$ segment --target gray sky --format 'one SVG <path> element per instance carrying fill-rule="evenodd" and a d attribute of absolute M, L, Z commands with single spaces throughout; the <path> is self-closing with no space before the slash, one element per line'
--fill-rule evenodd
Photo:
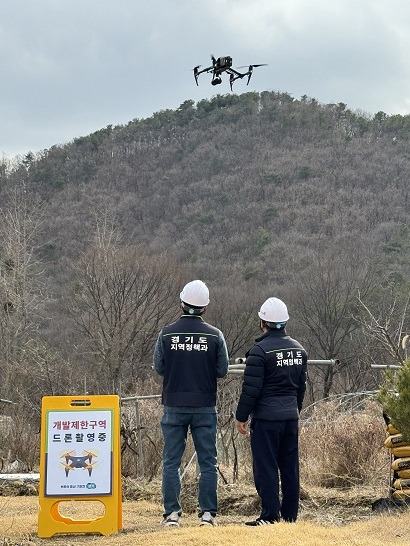
<path fill-rule="evenodd" d="M 154 112 L 168 108 L 175 109 L 187 99 L 195 101 L 230 92 L 228 78 L 217 88 L 210 85 L 211 76 L 203 73 L 196 87 L 192 71 L 195 65 L 210 66 L 210 56 L 233 56 L 233 67 L 268 62 L 266 67 L 256 68 L 248 87 L 245 80 L 235 82 L 234 93 L 265 90 L 287 92 L 298 100 L 304 94 L 323 103 L 344 102 L 348 108 L 373 114 L 381 110 L 389 114 L 410 114 L 410 1 L 404 0 L 0 0 L 0 154 L 10 157 L 49 148 L 111 125 L 125 124 L 134 119 L 150 117 Z"/>

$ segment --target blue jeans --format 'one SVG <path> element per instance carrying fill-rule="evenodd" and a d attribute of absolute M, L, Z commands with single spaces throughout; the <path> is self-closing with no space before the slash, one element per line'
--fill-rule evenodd
<path fill-rule="evenodd" d="M 196 452 L 200 470 L 199 489 L 199 497 L 200 517 L 206 510 L 215 516 L 217 511 L 217 451 L 216 444 L 217 414 L 193 413 L 164 413 L 161 422 L 164 440 L 163 459 L 163 472 L 162 491 L 164 504 L 165 516 L 173 512 L 181 514 L 180 495 L 181 488 L 180 469 L 181 460 L 186 446 L 188 428 L 190 428 Z"/>

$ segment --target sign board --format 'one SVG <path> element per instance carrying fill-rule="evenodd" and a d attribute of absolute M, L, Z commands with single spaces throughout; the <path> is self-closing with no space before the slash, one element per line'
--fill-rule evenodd
<path fill-rule="evenodd" d="M 45 496 L 73 495 L 108 495 L 112 493 L 112 475 L 113 447 L 112 426 L 113 422 L 112 410 L 91 410 L 71 412 L 48 410 L 47 415 L 47 440 L 45 468 Z"/>
<path fill-rule="evenodd" d="M 39 498 L 40 503 L 39 522 L 39 537 L 49 537 L 56 533 L 83 532 L 98 532 L 108 534 L 118 531 L 121 527 L 121 476 L 119 419 L 119 396 L 107 396 L 51 397 L 44 397 L 42 403 L 42 425 Z M 74 520 L 61 516 L 58 510 L 58 503 L 67 500 L 97 500 L 105 505 L 105 515 L 95 520 Z"/>

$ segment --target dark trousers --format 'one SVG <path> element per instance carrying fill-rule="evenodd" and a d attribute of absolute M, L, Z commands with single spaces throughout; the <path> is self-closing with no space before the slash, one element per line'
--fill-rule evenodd
<path fill-rule="evenodd" d="M 284 421 L 272 421 L 257 419 L 252 419 L 251 426 L 251 446 L 253 458 L 253 469 L 255 486 L 262 502 L 262 508 L 260 518 L 265 520 L 278 521 L 281 517 L 286 521 L 296 521 L 299 501 L 299 470 L 298 447 L 298 420 Z M 279 478 L 281 486 L 282 496 L 281 502 L 279 495 Z"/>

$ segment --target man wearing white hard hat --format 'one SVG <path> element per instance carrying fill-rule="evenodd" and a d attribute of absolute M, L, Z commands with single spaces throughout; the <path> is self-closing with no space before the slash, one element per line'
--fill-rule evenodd
<path fill-rule="evenodd" d="M 163 377 L 162 400 L 164 411 L 161 422 L 164 440 L 163 459 L 163 476 L 162 489 L 164 504 L 164 517 L 163 524 L 167 526 L 178 526 L 182 510 L 180 502 L 181 483 L 179 469 L 186 444 L 188 429 L 191 431 L 200 470 L 199 489 L 198 493 L 200 525 L 216 525 L 215 518 L 217 511 L 217 453 L 216 444 L 217 422 L 216 401 L 217 379 L 226 376 L 228 368 L 228 356 L 226 344 L 222 332 L 204 321 L 202 317 L 209 302 L 209 290 L 201 280 L 194 280 L 185 285 L 180 295 L 180 305 L 183 313 L 178 320 L 162 329 L 158 337 L 154 353 L 154 370 Z"/>
<path fill-rule="evenodd" d="M 299 496 L 298 421 L 306 389 L 307 354 L 301 344 L 286 333 L 285 326 L 289 319 L 287 307 L 279 298 L 271 297 L 263 303 L 258 314 L 263 334 L 257 339 L 247 355 L 242 390 L 236 413 L 238 431 L 242 434 L 249 434 L 246 423 L 251 416 L 250 433 L 255 487 L 261 499 L 261 513 L 257 520 L 246 522 L 246 525 L 255 526 L 273 524 L 281 519 L 288 522 L 296 521 L 298 512 Z M 279 482 L 281 486 L 282 499 L 279 495 Z"/>

